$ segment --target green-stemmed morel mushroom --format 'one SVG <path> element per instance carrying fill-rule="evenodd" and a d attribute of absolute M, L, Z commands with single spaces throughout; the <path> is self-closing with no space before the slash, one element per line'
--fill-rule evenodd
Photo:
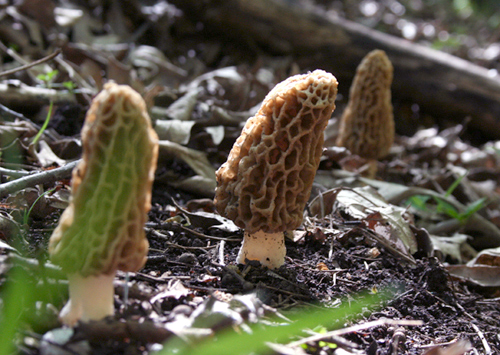
<path fill-rule="evenodd" d="M 371 164 L 376 164 L 376 160 L 382 158 L 387 155 L 394 141 L 395 130 L 391 100 L 391 87 L 393 76 L 393 66 L 383 50 L 374 50 L 367 54 L 358 66 L 350 91 L 349 101 L 340 121 L 339 135 L 337 139 L 337 145 L 345 147 L 353 153 L 371 161 Z"/>
<path fill-rule="evenodd" d="M 87 114 L 82 132 L 83 155 L 81 161 L 72 173 L 72 193 L 69 206 L 62 214 L 58 225 L 50 238 L 49 249 L 51 260 L 68 274 L 70 299 L 60 313 L 60 319 L 64 324 L 72 326 L 78 321 L 97 320 L 114 313 L 114 295 L 113 280 L 117 270 L 136 271 L 145 265 L 148 243 L 143 229 L 151 203 L 151 191 L 158 153 L 158 138 L 151 125 L 144 101 L 139 94 L 127 86 L 108 83 L 95 98 Z"/>
<path fill-rule="evenodd" d="M 284 241 L 284 232 L 296 229 L 302 222 L 305 205 L 310 195 L 313 181 L 322 155 L 325 128 L 334 109 L 338 83 L 334 76 L 322 70 L 316 70 L 309 74 L 293 76 L 277 85 L 266 97 L 256 115 L 248 119 L 227 160 L 216 173 L 217 183 L 215 202 L 218 212 L 245 230 L 244 240 L 237 259 L 238 263 L 245 264 L 246 260 L 258 260 L 261 264 L 270 268 L 278 268 L 283 264 L 286 251 Z"/>

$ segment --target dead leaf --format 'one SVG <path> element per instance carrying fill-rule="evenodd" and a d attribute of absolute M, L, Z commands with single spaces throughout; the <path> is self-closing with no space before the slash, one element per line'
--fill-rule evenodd
<path fill-rule="evenodd" d="M 376 247 L 374 247 L 369 250 L 368 249 L 367 255 L 371 258 L 377 258 L 381 254 L 380 250 Z"/>
<path fill-rule="evenodd" d="M 430 235 L 434 249 L 443 255 L 443 259 L 448 256 L 462 264 L 463 263 L 461 249 L 462 245 L 466 243 L 469 238 L 467 235 L 461 234 L 456 234 L 450 237 Z"/>
<path fill-rule="evenodd" d="M 35 20 L 37 23 L 41 24 L 44 29 L 49 29 L 54 27 L 56 23 L 54 15 L 55 3 L 50 0 L 25 0 L 17 2 L 17 8 L 20 13 L 30 18 Z"/>
<path fill-rule="evenodd" d="M 131 50 L 127 60 L 136 70 L 140 81 L 146 84 L 153 82 L 162 85 L 166 85 L 172 87 L 178 86 L 179 81 L 187 76 L 187 71 L 171 63 L 161 50 L 155 47 L 145 45 L 141 45 Z"/>
<path fill-rule="evenodd" d="M 176 120 L 183 121 L 188 121 L 192 119 L 192 115 L 193 111 L 198 99 L 201 89 L 197 87 L 194 87 L 189 90 L 184 95 L 169 106 L 165 112 L 165 115 L 169 118 Z"/>
<path fill-rule="evenodd" d="M 2 241 L 3 240 L 7 242 L 10 242 L 17 239 L 21 234 L 21 228 L 17 222 L 8 214 L 0 213 L 0 249 L 16 251 L 16 249 L 8 244 Z"/>
<path fill-rule="evenodd" d="M 491 249 L 486 249 L 481 251 L 474 259 L 470 260 L 467 264 L 469 266 L 478 265 L 482 265 L 495 266 L 500 267 L 500 248 L 489 248 Z"/>
<path fill-rule="evenodd" d="M 356 174 L 346 171 L 336 170 L 326 172 L 322 171 L 318 171 L 316 175 L 315 182 L 329 188 L 340 186 L 358 187 L 367 185 L 377 190 L 379 194 L 392 204 L 399 204 L 410 197 L 416 195 L 421 195 L 439 198 L 453 206 L 458 212 L 465 212 L 468 208 L 451 196 L 446 196 L 430 189 L 412 186 L 406 186 L 399 184 L 377 180 L 369 179 L 360 177 Z M 490 221 L 475 212 L 467 221 L 464 227 L 466 232 L 477 232 L 481 234 L 481 238 L 477 237 L 475 241 L 475 246 L 480 247 L 488 247 L 500 243 L 500 229 Z"/>
<path fill-rule="evenodd" d="M 82 10 L 78 9 L 59 7 L 55 7 L 54 12 L 55 20 L 59 26 L 64 27 L 68 27 L 73 26 L 76 22 L 80 20 L 84 14 Z"/>
<path fill-rule="evenodd" d="M 417 243 L 414 235 L 409 226 L 409 223 L 403 217 L 406 212 L 403 208 L 389 204 L 385 200 L 376 190 L 369 186 L 361 188 L 347 189 L 341 190 L 337 196 L 337 201 L 345 210 L 349 214 L 353 217 L 360 220 L 365 220 L 370 216 L 377 216 L 374 220 L 382 223 L 377 224 L 378 231 L 376 233 L 382 233 L 382 236 L 395 245 L 399 250 L 404 251 L 410 255 L 415 253 L 418 249 Z"/>
<path fill-rule="evenodd" d="M 165 289 L 161 291 L 155 295 L 151 298 L 150 303 L 153 304 L 157 302 L 168 298 L 172 298 L 176 300 L 180 300 L 181 298 L 186 297 L 192 292 L 183 285 L 178 279 L 173 282 L 169 282 Z"/>
<path fill-rule="evenodd" d="M 159 141 L 160 152 L 160 156 L 175 157 L 182 160 L 187 164 L 199 175 L 205 178 L 209 179 L 213 181 L 213 187 L 215 190 L 215 169 L 208 160 L 205 153 L 192 149 L 183 146 L 177 143 L 166 140 Z"/>
<path fill-rule="evenodd" d="M 202 177 L 203 176 L 193 176 L 182 180 L 168 181 L 170 185 L 181 190 L 188 191 L 193 194 L 196 195 L 208 197 L 214 197 L 216 184 L 214 179 Z"/>
<path fill-rule="evenodd" d="M 297 242 L 303 238 L 305 237 L 308 232 L 303 230 L 292 230 L 294 231 L 289 231 L 285 232 L 285 237 L 293 241 L 293 242 Z"/>
<path fill-rule="evenodd" d="M 132 67 L 123 63 L 119 61 L 113 56 L 109 56 L 107 62 L 107 79 L 111 81 L 111 80 L 118 84 L 121 84 L 134 86 L 134 84 L 131 73 L 132 71 Z"/>
<path fill-rule="evenodd" d="M 329 269 L 327 265 L 323 262 L 321 262 L 317 264 L 316 268 L 321 271 L 328 271 Z"/>
<path fill-rule="evenodd" d="M 462 280 L 468 281 L 480 286 L 485 287 L 500 287 L 500 267 L 498 266 L 477 265 L 473 266 L 463 265 L 449 265 L 444 268 L 453 276 Z"/>
<path fill-rule="evenodd" d="M 186 209 L 190 212 L 202 211 L 207 212 L 215 212 L 215 207 L 214 202 L 212 199 L 204 198 L 202 199 L 193 199 L 186 202 Z"/>
<path fill-rule="evenodd" d="M 34 156 L 42 167 L 47 167 L 55 164 L 59 166 L 63 166 L 66 165 L 66 161 L 58 157 L 52 150 L 45 140 L 40 140 L 38 143 L 38 149 L 37 151 L 34 145 L 30 145 L 29 149 L 30 153 Z"/>
<path fill-rule="evenodd" d="M 461 340 L 447 347 L 441 346 L 437 346 L 425 352 L 423 355 L 462 355 L 472 349 L 470 342 L 465 340 Z"/>
<path fill-rule="evenodd" d="M 13 251 L 17 252 L 17 250 L 11 246 L 1 240 L 0 241 L 0 250 L 6 250 Z M 4 233 L 0 232 L 0 237 L 4 237 L 1 235 Z M 3 222 L 0 221 L 0 226 Z M 0 216 L 0 219 L 2 219 L 2 216 Z"/>
<path fill-rule="evenodd" d="M 335 188 L 321 193 L 312 200 L 309 205 L 308 208 L 312 216 L 319 216 L 321 219 L 325 216 L 330 215 L 333 211 L 333 207 L 335 200 L 336 202 L 337 195 L 341 190 L 341 188 Z"/>
<path fill-rule="evenodd" d="M 217 126 L 209 127 L 207 127 L 204 129 L 211 135 L 213 143 L 218 146 L 221 143 L 225 136 L 225 127 L 221 125 Z"/>
<path fill-rule="evenodd" d="M 323 244 L 326 240 L 326 236 L 322 229 L 318 228 L 315 228 L 315 229 L 307 234 L 308 239 L 314 241 L 312 242 Z"/>
<path fill-rule="evenodd" d="M 205 212 L 190 212 L 178 205 L 174 199 L 173 201 L 174 205 L 178 208 L 185 217 L 189 219 L 191 225 L 205 229 L 213 228 L 217 228 L 232 233 L 237 232 L 240 228 L 235 225 L 232 221 L 215 213 Z"/>
<path fill-rule="evenodd" d="M 157 120 L 155 126 L 155 130 L 157 133 L 160 140 L 166 140 L 180 144 L 185 145 L 189 142 L 191 135 L 191 130 L 196 121 L 189 121 L 174 119 L 172 120 Z"/>

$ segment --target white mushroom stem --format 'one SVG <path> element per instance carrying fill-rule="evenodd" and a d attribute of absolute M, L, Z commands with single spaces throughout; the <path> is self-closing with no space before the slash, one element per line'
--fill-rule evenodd
<path fill-rule="evenodd" d="M 284 232 L 272 233 L 266 233 L 262 231 L 258 231 L 252 234 L 245 232 L 243 242 L 237 258 L 237 263 L 241 264 L 245 264 L 245 260 L 257 260 L 264 266 L 268 267 L 270 269 L 275 269 L 284 264 L 286 251 L 284 236 Z"/>
<path fill-rule="evenodd" d="M 69 300 L 60 313 L 59 317 L 62 323 L 69 326 L 74 326 L 78 320 L 86 321 L 93 320 L 98 320 L 114 314 L 114 290 L 113 281 L 116 274 L 113 273 L 109 275 L 104 275 L 84 277 L 78 274 L 74 274 L 68 275 L 69 287 Z"/>

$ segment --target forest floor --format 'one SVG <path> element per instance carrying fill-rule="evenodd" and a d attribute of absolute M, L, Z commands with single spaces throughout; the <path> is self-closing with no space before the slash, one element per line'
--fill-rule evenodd
<path fill-rule="evenodd" d="M 438 118 L 402 108 L 394 112 L 423 122 L 415 127 L 397 127 L 397 136 L 389 155 L 378 162 L 376 178 L 365 178 L 366 161 L 334 145 L 337 124 L 348 98 L 340 97 L 326 134 L 325 150 L 302 226 L 286 239 L 286 264 L 276 270 L 234 263 L 244 234 L 230 221 L 220 218 L 213 205 L 214 172 L 225 160 L 245 121 L 273 86 L 290 75 L 316 68 L 298 68 L 292 57 L 275 57 L 262 51 L 224 42 L 224 37 L 214 36 L 167 2 L 137 3 L 133 1 L 78 5 L 60 4 L 54 13 L 54 3 L 48 0 L 1 7 L 2 73 L 51 54 L 60 47 L 63 53 L 29 69 L 2 75 L 0 109 L 1 196 L 0 215 L 1 355 L 10 351 L 22 354 L 214 354 L 425 354 L 429 355 L 500 354 L 500 261 L 497 249 L 500 245 L 500 141 L 488 141 L 464 122 L 438 126 Z M 68 296 L 66 276 L 48 261 L 47 243 L 70 196 L 70 169 L 54 174 L 81 156 L 80 130 L 91 99 L 108 79 L 129 85 L 144 95 L 160 140 L 160 152 L 146 232 L 150 248 L 145 268 L 135 273 L 119 273 L 115 281 L 115 316 L 99 322 L 79 323 L 74 329 L 62 327 L 57 317 Z M 380 30 L 444 50 L 492 70 L 500 70 L 500 53 L 495 22 L 500 24 L 500 10 L 492 5 L 491 12 L 477 10 L 470 1 L 428 5 L 424 2 L 316 1 L 314 5 Z M 9 182 L 26 178 L 26 184 L 10 189 Z M 47 129 L 41 129 L 53 105 L 53 112 Z M 39 182 L 28 180 L 41 172 L 48 172 Z M 279 335 L 280 328 L 288 329 L 286 336 Z"/>

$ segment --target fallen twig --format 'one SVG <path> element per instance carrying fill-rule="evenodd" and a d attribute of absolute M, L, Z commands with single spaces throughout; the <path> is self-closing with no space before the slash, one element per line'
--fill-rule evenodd
<path fill-rule="evenodd" d="M 20 178 L 31 175 L 31 173 L 27 171 L 15 170 L 8 169 L 6 168 L 0 167 L 0 174 L 1 174 L 16 178 Z"/>
<path fill-rule="evenodd" d="M 0 185 L 0 198 L 7 196 L 7 195 L 18 191 L 24 188 L 29 187 L 33 187 L 40 184 L 48 184 L 53 183 L 61 179 L 69 178 L 73 169 L 78 164 L 80 160 L 78 160 L 73 162 L 69 163 L 62 167 L 50 170 L 45 171 L 20 178 Z"/>
<path fill-rule="evenodd" d="M 335 330 L 322 334 L 318 334 L 295 341 L 286 345 L 289 347 L 295 347 L 310 342 L 314 342 L 323 340 L 332 337 L 343 335 L 348 333 L 355 332 L 366 329 L 378 326 L 388 325 L 399 326 L 418 326 L 423 325 L 423 321 L 419 320 L 402 320 L 384 319 L 380 319 L 375 321 L 365 323 L 341 329 Z"/>
<path fill-rule="evenodd" d="M 1 72 L 0 73 L 0 77 L 7 76 L 15 73 L 21 71 L 25 70 L 37 65 L 47 62 L 51 60 L 61 53 L 61 49 L 59 48 L 58 48 L 51 54 L 45 57 L 22 66 L 8 70 Z"/>
<path fill-rule="evenodd" d="M 480 339 L 485 350 L 485 355 L 489 355 L 492 354 L 492 350 L 487 341 L 483 333 L 478 327 L 478 326 L 473 323 L 470 323 L 478 335 L 478 336 Z"/>
<path fill-rule="evenodd" d="M 65 90 L 58 90 L 49 88 L 37 87 L 32 87 L 18 81 L 0 82 L 0 100 L 2 104 L 11 107 L 28 106 L 32 107 L 45 105 L 52 101 L 56 104 L 69 102 L 76 103 L 76 98 L 72 92 Z"/>

